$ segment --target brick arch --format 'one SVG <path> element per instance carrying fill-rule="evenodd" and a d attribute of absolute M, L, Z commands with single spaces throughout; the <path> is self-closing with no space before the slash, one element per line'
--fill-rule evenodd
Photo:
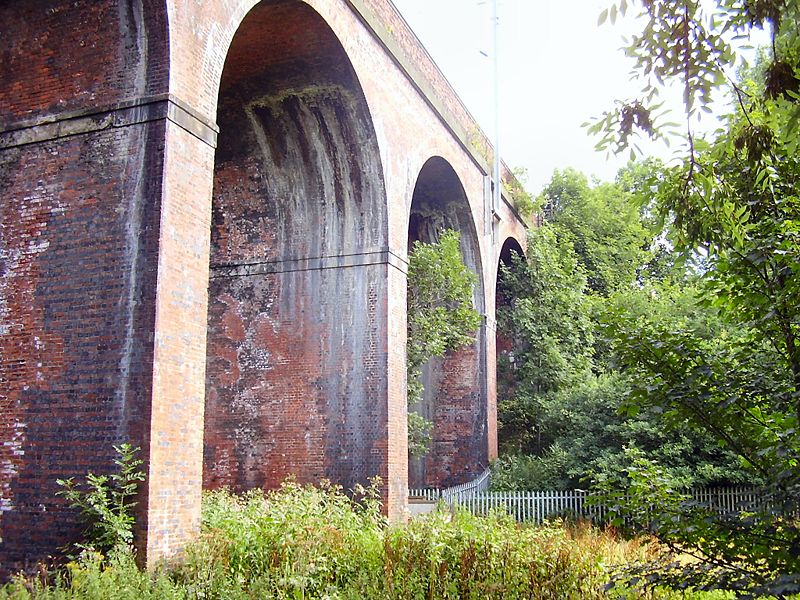
<path fill-rule="evenodd" d="M 512 373 L 513 369 L 512 359 L 513 341 L 499 325 L 495 329 L 495 359 L 497 390 L 497 398 L 500 402 L 511 390 L 513 383 Z M 515 253 L 524 260 L 525 254 L 523 247 L 515 237 L 511 236 L 504 241 L 499 254 L 495 282 L 495 313 L 510 305 L 511 298 L 505 297 L 501 292 L 501 284 L 502 280 L 500 266 L 504 265 L 508 267 L 512 267 L 512 257 Z"/>
<path fill-rule="evenodd" d="M 512 265 L 512 256 L 516 254 L 524 259 L 526 255 L 522 244 L 515 236 L 509 236 L 504 241 L 501 247 L 498 255 L 497 266 L 494 280 L 495 296 L 496 300 L 495 307 L 499 307 L 502 303 L 499 297 L 500 275 L 500 269 L 501 265 L 505 265 L 509 267 Z"/>
<path fill-rule="evenodd" d="M 199 115 L 211 118 L 217 113 L 217 104 L 222 76 L 233 40 L 241 31 L 241 27 L 254 9 L 265 5 L 302 4 L 313 10 L 344 46 L 348 32 L 346 20 L 339 18 L 343 9 L 347 8 L 345 3 L 328 0 L 228 0 L 213 2 L 194 3 L 187 0 L 166 0 L 168 4 L 171 38 L 170 61 L 173 66 L 170 72 L 170 91 L 196 109 Z M 195 23 L 204 23 L 202 28 L 195 27 Z"/>
<path fill-rule="evenodd" d="M 422 379 L 425 389 L 422 401 L 415 409 L 434 423 L 431 449 L 423 459 L 409 459 L 409 487 L 445 487 L 465 482 L 483 470 L 488 464 L 487 395 L 485 371 L 486 332 L 483 324 L 471 345 L 453 352 L 440 359 L 434 357 L 423 369 Z M 446 227 L 461 232 L 461 249 L 465 264 L 479 276 L 474 297 L 474 306 L 481 314 L 485 314 L 485 297 L 479 239 L 471 208 L 459 177 L 448 161 L 438 155 L 425 162 L 418 175 L 410 205 L 408 237 L 409 248 L 417 240 L 429 243 L 438 239 L 439 232 Z"/>
<path fill-rule="evenodd" d="M 219 136 L 214 168 L 209 296 L 204 457 L 204 487 L 275 488 L 289 475 L 310 484 L 326 478 L 349 488 L 379 474 L 386 482 L 387 376 L 382 360 L 386 338 L 387 205 L 380 154 L 368 107 L 355 72 L 338 38 L 319 13 L 300 0 L 262 1 L 248 11 L 232 40 L 222 73 L 217 113 Z"/>

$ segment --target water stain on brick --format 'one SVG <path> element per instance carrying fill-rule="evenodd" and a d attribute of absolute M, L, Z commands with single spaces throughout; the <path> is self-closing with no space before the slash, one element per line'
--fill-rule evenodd
<path fill-rule="evenodd" d="M 363 95 L 341 46 L 317 14 L 299 2 L 261 5 L 245 20 L 231 47 L 219 101 L 220 136 L 215 169 L 207 369 L 204 486 L 276 488 L 288 475 L 309 483 L 325 477 L 348 487 L 385 471 L 386 417 L 385 349 L 376 342 L 386 323 L 385 290 L 386 263 L 378 257 L 387 244 L 386 205 L 378 147 Z M 297 47 L 298 34 L 311 44 Z"/>
<path fill-rule="evenodd" d="M 154 295 L 154 287 L 146 281 L 147 266 L 131 249 L 126 231 L 134 224 L 139 226 L 132 236 L 137 247 L 155 247 L 142 222 L 124 209 L 124 202 L 138 203 L 155 196 L 149 188 L 140 189 L 124 173 L 149 170 L 159 159 L 159 150 L 149 145 L 141 130 L 159 126 L 101 132 L 7 151 L 0 155 L 0 193 L 3 197 L 0 220 L 4 224 L 0 252 L 6 265 L 0 287 L 9 315 L 1 346 L 0 439 L 14 442 L 0 447 L 0 495 L 5 506 L 14 505 L 14 511 L 4 511 L 0 528 L 0 562 L 9 569 L 23 567 L 31 557 L 44 557 L 76 538 L 80 531 L 73 511 L 64 510 L 63 501 L 55 495 L 57 478 L 107 472 L 112 468 L 113 444 L 129 438 L 143 399 L 148 396 L 147 320 L 140 313 L 147 310 L 147 294 Z M 138 314 L 131 318 L 142 330 L 125 326 L 131 299 Z M 130 354 L 129 373 L 123 373 L 125 347 Z M 135 398 L 137 407 L 124 405 L 125 398 Z M 145 207 L 142 214 L 153 216 Z"/>

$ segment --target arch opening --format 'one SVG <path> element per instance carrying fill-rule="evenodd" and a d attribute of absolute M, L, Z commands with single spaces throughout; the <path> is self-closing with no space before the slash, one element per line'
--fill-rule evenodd
<path fill-rule="evenodd" d="M 409 456 L 409 488 L 446 487 L 466 482 L 482 471 L 488 463 L 487 395 L 485 371 L 485 324 L 483 320 L 473 342 L 440 358 L 433 357 L 422 369 L 423 396 L 420 402 L 411 408 L 432 423 L 432 441 L 427 454 L 419 458 Z M 409 221 L 408 250 L 417 241 L 428 243 L 437 242 L 444 228 L 460 232 L 462 257 L 466 266 L 478 275 L 472 305 L 483 316 L 485 311 L 481 258 L 477 232 L 464 188 L 452 166 L 441 157 L 433 157 L 422 166 L 413 193 Z"/>
<path fill-rule="evenodd" d="M 510 304 L 511 299 L 505 295 L 502 283 L 503 281 L 503 274 L 502 267 L 504 266 L 509 269 L 513 268 L 515 260 L 525 260 L 525 255 L 521 245 L 515 238 L 509 237 L 504 242 L 498 257 L 497 273 L 495 291 L 495 305 L 496 309 Z"/>
<path fill-rule="evenodd" d="M 364 96 L 344 48 L 323 18 L 301 0 L 263 0 L 250 11 L 234 36 L 222 74 L 218 106 L 219 139 L 214 168 L 209 294 L 203 484 L 205 488 L 275 488 L 291 475 L 301 482 L 316 482 L 325 477 L 348 488 L 386 471 L 386 370 L 380 359 L 385 350 L 386 308 L 386 268 L 383 249 L 387 246 L 386 199 L 379 148 Z"/>
<path fill-rule="evenodd" d="M 502 318 L 499 318 L 495 332 L 495 356 L 497 391 L 497 402 L 512 393 L 514 382 L 514 369 L 513 340 L 509 333 L 502 328 Z M 512 298 L 508 294 L 504 287 L 503 266 L 509 269 L 513 268 L 516 260 L 525 259 L 524 251 L 518 241 L 512 237 L 508 237 L 504 242 L 499 255 L 495 291 L 495 314 L 500 317 L 504 308 L 510 307 Z"/>

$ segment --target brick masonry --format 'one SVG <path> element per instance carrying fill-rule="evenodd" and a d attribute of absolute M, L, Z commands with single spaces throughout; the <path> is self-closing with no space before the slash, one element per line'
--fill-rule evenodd
<path fill-rule="evenodd" d="M 276 488 L 289 476 L 310 484 L 326 478 L 350 488 L 377 475 L 386 480 L 386 338 L 386 276 L 388 257 L 385 191 L 377 144 L 363 96 L 341 46 L 317 13 L 304 4 L 259 5 L 249 13 L 233 42 L 223 74 L 219 113 L 220 136 L 216 160 L 212 214 L 212 242 L 205 439 L 205 487 Z"/>
<path fill-rule="evenodd" d="M 498 244 L 510 236 L 524 243 L 524 229 L 506 204 L 492 227 L 485 209 L 486 141 L 396 11 L 383 0 L 265 0 L 252 12 L 255 0 L 36 0 L 0 5 L 0 454 L 0 577 L 45 558 L 79 533 L 75 518 L 55 496 L 55 479 L 111 469 L 112 444 L 128 440 L 141 447 L 148 478 L 140 493 L 137 544 L 150 565 L 175 555 L 198 529 L 201 485 L 274 486 L 289 472 L 309 481 L 323 475 L 347 485 L 381 474 L 387 515 L 402 519 L 409 478 L 405 436 L 405 261 L 414 188 L 430 157 L 440 157 L 460 184 L 458 227 L 473 232 L 465 249 L 482 277 L 478 304 L 488 324 L 473 347 L 437 368 L 443 388 L 453 392 L 453 403 L 436 403 L 441 457 L 458 448 L 475 448 L 430 476 L 449 483 L 495 453 L 493 309 Z"/>
<path fill-rule="evenodd" d="M 485 366 L 485 327 L 480 328 L 472 345 L 450 352 L 445 357 L 432 359 L 423 369 L 422 380 L 424 387 L 423 398 L 416 410 L 433 423 L 431 448 L 424 458 L 412 458 L 409 462 L 409 486 L 414 488 L 431 487 L 448 487 L 467 482 L 486 468 L 489 460 Z M 479 284 L 475 290 L 474 307 L 481 314 L 485 313 L 482 267 L 477 233 L 464 189 L 456 173 L 444 159 L 436 157 L 426 162 L 421 171 L 413 192 L 409 230 L 409 247 L 417 240 L 428 243 L 437 241 L 442 228 L 460 231 L 462 252 L 465 264 L 479 276 Z"/>

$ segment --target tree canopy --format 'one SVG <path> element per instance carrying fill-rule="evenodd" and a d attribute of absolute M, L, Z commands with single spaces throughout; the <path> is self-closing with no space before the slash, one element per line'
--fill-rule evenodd
<path fill-rule="evenodd" d="M 494 486 L 506 488 L 568 488 L 586 485 L 588 477 L 622 478 L 629 463 L 625 447 L 638 447 L 686 485 L 739 483 L 747 479 L 734 456 L 720 447 L 710 435 L 684 425 L 665 429 L 662 411 L 645 407 L 636 411 L 628 400 L 635 386 L 632 373 L 617 368 L 605 325 L 628 307 L 676 324 L 687 315 L 672 301 L 678 298 L 694 299 L 694 289 L 687 281 L 688 271 L 658 239 L 650 211 L 641 209 L 636 200 L 650 174 L 660 166 L 650 162 L 624 168 L 614 184 L 592 184 L 576 170 L 556 171 L 540 197 L 548 220 L 530 233 L 527 256 L 502 269 L 500 286 L 507 305 L 498 308 L 498 329 L 511 340 L 512 354 L 500 357 L 499 408 L 501 459 L 495 469 Z M 693 318 L 714 320 L 714 311 L 693 309 Z"/>
<path fill-rule="evenodd" d="M 480 324 L 480 316 L 473 306 L 474 289 L 478 276 L 465 265 L 461 255 L 460 234 L 456 231 L 447 229 L 440 233 L 439 240 L 431 243 L 415 242 L 409 256 L 407 303 L 407 370 L 409 417 L 409 452 L 416 457 L 427 452 L 432 424 L 415 410 L 422 397 L 424 389 L 421 380 L 421 370 L 424 364 L 433 357 L 441 357 L 447 352 L 471 343 L 475 332 Z"/>
<path fill-rule="evenodd" d="M 800 164 L 797 159 L 800 74 L 800 4 L 785 0 L 719 0 L 715 2 L 650 0 L 634 3 L 621 0 L 602 16 L 614 17 L 637 5 L 645 24 L 626 49 L 644 86 L 642 98 L 623 101 L 589 128 L 600 135 L 600 148 L 627 148 L 637 130 L 652 136 L 664 135 L 665 127 L 655 114 L 664 84 L 674 83 L 683 89 L 685 149 L 677 165 L 652 173 L 653 209 L 665 226 L 664 236 L 676 253 L 696 265 L 697 283 L 692 310 L 713 317 L 699 321 L 691 315 L 677 322 L 618 301 L 609 312 L 604 332 L 620 368 L 632 374 L 636 383 L 629 397 L 630 406 L 660 410 L 669 420 L 679 420 L 714 437 L 764 483 L 763 505 L 721 515 L 679 499 L 647 525 L 664 541 L 700 559 L 690 564 L 661 563 L 642 567 L 634 575 L 651 582 L 732 590 L 743 596 L 772 595 L 782 598 L 800 591 L 800 535 L 796 520 L 783 516 L 799 507 L 800 484 L 798 423 L 800 419 L 800 289 Z M 731 40 L 755 28 L 766 28 L 771 40 L 754 67 L 740 67 L 736 75 L 730 67 L 740 63 Z M 697 111 L 709 111 L 713 93 L 728 91 L 733 105 L 718 130 L 707 137 L 695 135 L 692 123 Z M 630 471 L 629 486 L 643 496 L 659 495 L 656 476 L 641 478 L 641 463 Z"/>

